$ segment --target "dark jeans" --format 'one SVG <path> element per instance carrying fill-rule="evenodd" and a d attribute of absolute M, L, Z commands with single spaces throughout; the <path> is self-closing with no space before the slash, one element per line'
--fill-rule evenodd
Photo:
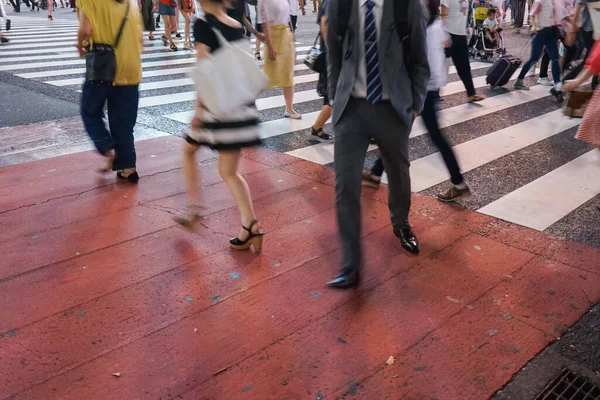
<path fill-rule="evenodd" d="M 450 57 L 451 57 L 458 74 L 465 87 L 468 97 L 474 96 L 476 93 L 472 78 L 469 57 L 469 50 L 466 36 L 450 34 L 452 43 L 449 52 Z"/>
<path fill-rule="evenodd" d="M 20 12 L 20 0 L 9 0 L 14 9 L 15 12 Z"/>
<path fill-rule="evenodd" d="M 137 117 L 139 97 L 138 86 L 114 86 L 104 83 L 84 83 L 81 99 L 81 114 L 85 128 L 96 148 L 101 154 L 105 154 L 108 150 L 114 149 L 116 154 L 115 165 L 115 170 L 122 170 L 128 168 L 136 168 L 136 156 L 133 132 Z M 107 104 L 109 129 L 107 129 L 103 119 L 105 103 Z"/>
<path fill-rule="evenodd" d="M 553 27 L 549 27 L 541 30 L 536 34 L 532 41 L 530 58 L 524 65 L 517 79 L 524 79 L 530 68 L 539 60 L 542 55 L 544 48 L 545 47 L 550 59 L 552 63 L 552 74 L 554 83 L 560 83 L 560 70 L 557 45 L 558 41 Z"/>
<path fill-rule="evenodd" d="M 577 50 L 577 46 L 569 47 L 565 46 L 565 54 L 564 58 L 563 69 L 567 68 L 571 62 L 575 59 L 575 57 Z M 547 51 L 545 51 L 541 61 L 539 77 L 542 78 L 548 78 L 548 70 L 550 62 L 550 58 Z"/>
<path fill-rule="evenodd" d="M 439 100 L 439 90 L 434 91 L 428 91 L 423 110 L 421 115 L 425 126 L 433 143 L 437 147 L 440 152 L 448 170 L 451 176 L 451 182 L 455 185 L 459 185 L 465 181 L 462 175 L 452 148 L 439 128 L 437 117 L 437 107 Z M 371 173 L 380 177 L 384 171 L 383 161 L 380 156 L 371 169 Z"/>
<path fill-rule="evenodd" d="M 515 22 L 515 28 L 522 28 L 523 26 L 524 18 L 525 14 L 526 0 L 511 0 L 511 14 L 514 16 L 513 19 Z"/>

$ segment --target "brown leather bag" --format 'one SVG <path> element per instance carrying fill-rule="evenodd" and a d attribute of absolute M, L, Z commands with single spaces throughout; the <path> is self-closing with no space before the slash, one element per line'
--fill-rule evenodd
<path fill-rule="evenodd" d="M 585 112 L 587 106 L 593 95 L 593 91 L 574 91 L 569 94 L 563 110 L 565 115 L 572 118 L 582 118 Z"/>

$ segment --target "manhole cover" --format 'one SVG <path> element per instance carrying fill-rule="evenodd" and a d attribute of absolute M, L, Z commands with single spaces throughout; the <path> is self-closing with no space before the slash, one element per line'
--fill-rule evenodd
<path fill-rule="evenodd" d="M 555 380 L 551 382 L 535 400 L 600 400 L 600 388 L 582 377 L 567 369 L 565 369 Z"/>

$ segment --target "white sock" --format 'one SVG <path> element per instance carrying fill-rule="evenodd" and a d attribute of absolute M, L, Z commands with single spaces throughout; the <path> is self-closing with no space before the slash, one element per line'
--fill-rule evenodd
<path fill-rule="evenodd" d="M 555 87 L 554 85 L 555 90 L 559 91 L 563 91 L 562 90 L 563 85 L 562 82 L 555 83 Z"/>

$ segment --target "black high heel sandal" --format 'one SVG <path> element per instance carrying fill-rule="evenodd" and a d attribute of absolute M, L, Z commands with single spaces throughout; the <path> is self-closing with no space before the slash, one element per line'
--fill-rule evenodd
<path fill-rule="evenodd" d="M 262 245 L 264 236 L 263 232 L 259 230 L 256 234 L 251 231 L 253 227 L 258 224 L 257 219 L 250 224 L 248 228 L 243 226 L 241 227 L 249 233 L 248 238 L 244 241 L 243 241 L 237 237 L 230 239 L 230 244 L 233 249 L 240 250 L 246 250 L 253 246 L 255 252 L 260 252 L 262 249 Z"/>

